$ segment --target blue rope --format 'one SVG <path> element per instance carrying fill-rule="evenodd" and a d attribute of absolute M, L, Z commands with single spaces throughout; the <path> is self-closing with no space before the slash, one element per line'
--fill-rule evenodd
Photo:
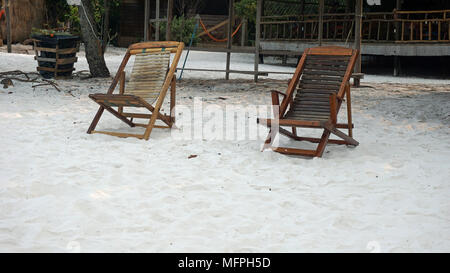
<path fill-rule="evenodd" d="M 199 23 L 197 22 L 194 28 L 194 30 L 192 34 L 188 48 L 188 50 L 184 61 L 183 66 L 181 70 L 181 72 L 178 80 L 181 80 L 182 78 L 183 73 L 185 66 L 190 50 L 191 46 L 192 46 L 193 40 L 195 37 L 196 32 L 199 26 Z"/>

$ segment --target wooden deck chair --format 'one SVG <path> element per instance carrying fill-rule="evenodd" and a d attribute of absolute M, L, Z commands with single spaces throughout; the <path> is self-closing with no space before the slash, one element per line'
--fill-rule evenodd
<path fill-rule="evenodd" d="M 173 110 L 175 103 L 176 82 L 175 71 L 184 46 L 183 42 L 146 42 L 134 44 L 129 47 L 114 79 L 106 94 L 90 94 L 89 97 L 101 106 L 100 107 L 91 124 L 87 132 L 88 134 L 95 133 L 99 133 L 122 137 L 134 137 L 148 140 L 153 128 L 171 128 L 175 121 Z M 144 134 L 136 134 L 112 132 L 100 131 L 94 131 L 104 111 L 106 110 L 127 124 L 132 127 L 138 126 L 146 128 Z M 125 74 L 124 70 L 127 64 L 129 59 L 132 55 L 136 56 L 129 83 L 125 87 Z M 171 91 L 170 94 L 170 108 L 171 114 L 167 115 L 160 112 L 161 107 L 170 86 Z M 136 113 L 125 111 L 125 108 L 132 108 L 141 107 L 149 110 L 152 114 Z M 146 119 L 150 120 L 145 124 L 132 122 L 134 118 Z M 114 90 L 120 81 L 120 89 L 119 94 L 113 94 Z M 165 126 L 155 125 L 157 118 L 165 123 Z M 171 64 L 170 63 L 170 53 L 176 53 Z M 151 105 L 155 102 L 155 106 Z M 113 108 L 117 106 L 117 110 Z"/>
<path fill-rule="evenodd" d="M 311 48 L 305 50 L 293 76 L 289 83 L 286 94 L 276 91 L 272 91 L 272 103 L 274 111 L 274 119 L 266 119 L 260 118 L 256 121 L 271 128 L 263 149 L 271 148 L 275 151 L 285 154 L 315 157 L 321 157 L 327 143 L 351 145 L 356 146 L 360 143 L 353 139 L 350 88 L 349 80 L 353 70 L 358 54 L 357 50 L 341 47 L 332 46 Z M 273 147 L 273 139 L 279 133 L 297 141 L 307 141 L 318 144 L 316 150 L 312 150 L 278 147 Z M 297 134 L 297 127 L 304 128 L 313 128 L 324 129 L 321 138 L 302 137 Z M 337 118 L 342 102 L 346 99 L 347 106 L 347 123 L 342 124 L 337 122 Z M 331 133 L 342 139 L 329 139 Z M 338 129 L 338 128 L 348 129 L 348 135 Z M 283 126 L 292 127 L 291 131 L 282 128 Z M 279 104 L 279 95 L 283 95 L 283 100 Z M 272 128 L 272 123 L 279 128 Z"/>

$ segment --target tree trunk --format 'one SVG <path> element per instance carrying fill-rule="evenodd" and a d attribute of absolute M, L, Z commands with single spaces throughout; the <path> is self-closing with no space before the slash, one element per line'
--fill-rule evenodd
<path fill-rule="evenodd" d="M 85 46 L 85 52 L 87 61 L 89 65 L 89 69 L 92 77 L 109 77 L 110 74 L 105 62 L 101 41 L 99 38 L 99 32 L 97 31 L 90 0 L 81 0 L 82 4 L 79 8 L 80 23 L 82 36 L 82 40 Z"/>

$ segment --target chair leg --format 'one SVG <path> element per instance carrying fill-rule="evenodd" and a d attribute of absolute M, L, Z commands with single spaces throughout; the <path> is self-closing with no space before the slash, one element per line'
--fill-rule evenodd
<path fill-rule="evenodd" d="M 104 111 L 104 107 L 102 106 L 100 106 L 92 122 L 91 123 L 90 127 L 88 129 L 87 133 L 90 134 L 94 131 Z"/>
<path fill-rule="evenodd" d="M 127 124 L 131 127 L 135 127 L 135 124 L 117 111 L 112 108 L 112 107 L 105 105 L 103 105 L 104 109 L 105 109 L 112 114 Z"/>
<path fill-rule="evenodd" d="M 330 130 L 330 132 L 337 136 L 341 138 L 351 145 L 356 146 L 360 145 L 358 144 L 360 143 L 351 137 L 342 132 L 337 129 L 333 128 L 335 129 Z"/>
<path fill-rule="evenodd" d="M 122 71 L 120 75 L 119 82 L 120 80 L 120 85 L 119 94 L 124 94 L 125 90 L 125 71 Z M 118 107 L 118 111 L 121 115 L 123 112 L 123 107 L 121 106 Z"/>
<path fill-rule="evenodd" d="M 351 106 L 351 102 L 350 85 L 349 87 L 348 85 L 346 94 L 347 102 L 347 108 L 348 126 L 348 135 L 351 137 L 353 137 L 352 128 L 352 115 Z"/>
<path fill-rule="evenodd" d="M 337 129 L 331 125 L 327 124 L 328 125 L 324 125 L 324 128 L 331 133 L 341 138 L 347 142 L 350 145 L 358 146 L 359 144 L 359 142 Z"/>
<path fill-rule="evenodd" d="M 272 129 L 270 128 L 268 135 L 265 141 L 261 150 L 261 152 L 271 147 L 274 135 L 273 137 L 272 134 Z"/>
<path fill-rule="evenodd" d="M 299 141 L 302 139 L 295 134 L 293 133 L 296 133 L 296 129 L 294 132 L 294 129 L 292 133 L 285 129 L 280 127 L 279 129 L 279 133 L 292 139 Z M 296 127 L 292 127 L 294 128 Z"/>
<path fill-rule="evenodd" d="M 172 80 L 170 90 L 171 88 L 170 95 L 170 109 L 171 123 L 169 127 L 173 127 L 172 126 L 175 122 L 175 115 L 174 110 L 176 103 L 176 79 L 175 75 L 174 75 Z"/>
<path fill-rule="evenodd" d="M 319 145 L 317 145 L 316 154 L 317 157 L 322 157 L 324 150 L 325 152 L 325 147 L 326 147 L 328 143 L 328 139 L 330 138 L 330 131 L 326 130 L 324 130 L 321 138 L 320 139 Z"/>
<path fill-rule="evenodd" d="M 295 136 L 297 136 L 297 132 L 296 127 L 292 127 L 292 134 Z"/>
<path fill-rule="evenodd" d="M 154 128 L 157 117 L 157 114 L 152 114 L 151 118 L 150 119 L 144 134 L 144 139 L 147 140 L 149 139 L 151 133 L 153 128 Z M 157 111 L 156 113 L 158 113 Z"/>
<path fill-rule="evenodd" d="M 144 135 L 144 139 L 148 140 L 159 114 L 160 114 L 160 107 L 162 103 L 163 98 L 160 97 L 157 102 L 154 108 L 153 106 L 153 111 L 151 110 L 152 114 L 146 129 Z M 147 107 L 150 111 L 151 108 Z M 167 125 L 169 125 L 170 123 Z"/>
<path fill-rule="evenodd" d="M 101 101 L 97 101 L 94 97 L 93 99 L 96 103 L 100 105 L 100 107 L 89 128 L 87 132 L 89 134 L 93 132 L 99 121 L 104 111 L 105 110 L 106 110 L 122 121 L 127 124 L 131 127 L 135 127 L 135 124 L 131 121 L 125 116 L 114 109 L 110 106 Z"/>
<path fill-rule="evenodd" d="M 322 135 L 321 139 L 317 147 L 315 156 L 320 157 L 322 157 L 323 153 L 328 142 L 328 140 L 330 136 L 330 131 L 326 130 L 325 129 Z"/>
<path fill-rule="evenodd" d="M 156 121 L 158 117 L 162 115 L 157 108 L 150 107 L 146 107 L 149 111 L 153 112 L 147 125 L 133 123 L 133 116 L 129 120 L 128 118 L 111 107 L 100 102 L 96 102 L 101 105 L 88 130 L 88 134 L 95 133 L 100 133 L 105 134 L 122 137 L 126 137 L 130 136 L 135 137 L 142 139 L 148 140 L 150 136 L 152 129 L 156 127 L 159 128 L 170 128 L 169 126 L 165 127 L 161 126 L 155 126 Z M 121 133 L 100 131 L 95 131 L 95 128 L 99 121 L 105 109 L 112 114 L 127 124 L 132 127 L 138 126 L 146 128 L 144 135 Z"/>
<path fill-rule="evenodd" d="M 279 100 L 278 93 L 274 92 L 272 92 L 272 105 L 274 117 L 274 120 L 278 120 L 279 118 L 280 113 L 279 112 Z M 276 131 L 273 130 L 273 125 L 272 123 L 269 129 L 269 133 L 263 145 L 263 147 L 261 151 L 263 151 L 266 149 L 271 147 L 272 145 L 272 143 L 276 135 Z"/>

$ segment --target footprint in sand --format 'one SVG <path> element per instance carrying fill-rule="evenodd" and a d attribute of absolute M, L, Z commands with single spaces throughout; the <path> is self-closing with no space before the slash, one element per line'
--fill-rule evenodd
<path fill-rule="evenodd" d="M 83 170 L 81 169 L 77 166 L 72 166 L 70 167 L 65 168 L 64 174 L 65 173 L 77 173 Z"/>
<path fill-rule="evenodd" d="M 391 166 L 394 168 L 399 168 L 403 167 L 403 163 L 398 161 L 393 161 L 395 162 L 391 162 L 390 165 Z"/>

